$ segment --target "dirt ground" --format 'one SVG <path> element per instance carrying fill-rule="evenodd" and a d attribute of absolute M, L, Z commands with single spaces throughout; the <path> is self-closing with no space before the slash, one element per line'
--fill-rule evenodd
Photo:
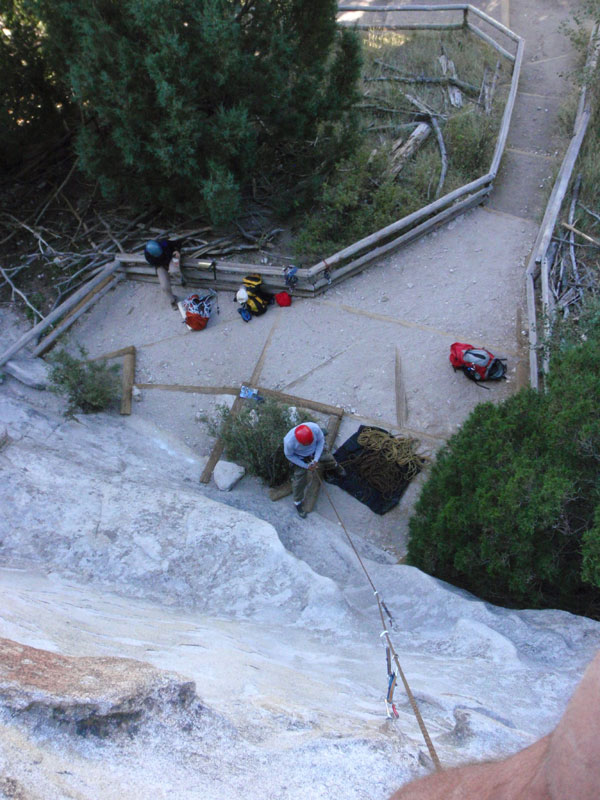
<path fill-rule="evenodd" d="M 271 307 L 266 315 L 245 324 L 238 315 L 232 293 L 219 293 L 219 311 L 203 332 L 190 332 L 155 284 L 122 282 L 78 322 L 68 337 L 68 348 L 83 345 L 93 357 L 133 344 L 137 352 L 136 384 L 239 386 L 254 377 L 253 384 L 341 407 L 345 412 L 336 443 L 340 445 L 364 422 L 418 438 L 423 452 L 432 455 L 461 424 L 478 403 L 503 400 L 526 381 L 528 365 L 523 269 L 534 241 L 545 195 L 544 187 L 553 174 L 565 144 L 557 137 L 555 119 L 566 84 L 559 74 L 572 59 L 567 40 L 556 32 L 569 9 L 568 3 L 531 0 L 510 6 L 507 2 L 478 4 L 528 39 L 513 125 L 497 186 L 486 207 L 476 208 L 315 299 L 295 299 L 291 308 Z M 142 389 L 132 413 L 150 420 L 201 455 L 208 455 L 214 443 L 201 419 L 220 403 L 231 403 L 234 397 Z M 419 490 L 421 475 L 405 494 L 399 506 L 380 517 L 334 486 L 330 492 L 339 512 L 350 529 L 386 548 L 396 558 L 405 554 L 407 521 Z M 454 340 L 484 346 L 508 359 L 508 380 L 482 389 L 452 370 L 448 362 L 449 347 Z M 271 504 L 266 489 L 247 477 L 229 494 L 219 493 L 214 486 L 197 488 L 272 521 L 293 512 L 290 498 Z M 325 517 L 336 519 L 327 498 L 321 495 L 315 510 Z M 186 290 L 176 287 L 180 297 Z"/>

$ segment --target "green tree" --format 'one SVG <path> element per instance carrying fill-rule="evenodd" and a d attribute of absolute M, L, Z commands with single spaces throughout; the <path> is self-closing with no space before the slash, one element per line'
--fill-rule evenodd
<path fill-rule="evenodd" d="M 262 181 L 277 202 L 289 205 L 302 201 L 318 187 L 320 176 L 352 146 L 354 124 L 352 110 L 360 67 L 359 41 L 351 31 L 337 29 L 335 0 L 101 0 L 84 4 L 71 0 L 31 0 L 47 30 L 46 51 L 84 117 L 76 143 L 80 165 L 89 176 L 98 180 L 105 197 L 125 196 L 138 203 L 152 202 L 168 210 L 207 211 L 216 223 L 232 218 L 239 209 L 241 196 L 248 187 Z"/>
<path fill-rule="evenodd" d="M 7 168 L 20 160 L 25 149 L 39 141 L 41 134 L 47 144 L 52 132 L 58 130 L 61 117 L 60 111 L 63 98 L 57 91 L 40 48 L 42 32 L 38 19 L 24 7 L 22 0 L 0 0 L 0 74 L 2 78 L 0 85 L 0 165 Z"/>
<path fill-rule="evenodd" d="M 554 352 L 546 394 L 525 389 L 501 404 L 484 403 L 476 407 L 458 434 L 451 438 L 436 460 L 410 523 L 409 563 L 492 601 L 515 606 L 558 607 L 599 617 L 600 611 L 600 486 L 598 466 L 600 459 L 600 335 L 596 332 Z"/>

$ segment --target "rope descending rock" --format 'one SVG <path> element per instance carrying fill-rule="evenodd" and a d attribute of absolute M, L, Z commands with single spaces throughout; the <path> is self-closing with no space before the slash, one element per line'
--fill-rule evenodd
<path fill-rule="evenodd" d="M 427 463 L 427 459 L 416 452 L 418 441 L 414 439 L 393 436 L 387 432 L 371 428 L 366 428 L 358 435 L 357 442 L 363 449 L 358 455 L 344 462 L 344 466 L 349 466 L 385 498 L 391 498 L 407 482 L 413 479 Z"/>

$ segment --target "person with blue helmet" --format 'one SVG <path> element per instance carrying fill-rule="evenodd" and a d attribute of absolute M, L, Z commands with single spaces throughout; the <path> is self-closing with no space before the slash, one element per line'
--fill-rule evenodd
<path fill-rule="evenodd" d="M 147 241 L 144 250 L 144 257 L 148 263 L 156 268 L 156 272 L 161 288 L 168 298 L 172 307 L 177 308 L 178 301 L 171 289 L 171 278 L 183 285 L 180 263 L 180 250 L 183 240 L 171 240 L 167 238 Z"/>

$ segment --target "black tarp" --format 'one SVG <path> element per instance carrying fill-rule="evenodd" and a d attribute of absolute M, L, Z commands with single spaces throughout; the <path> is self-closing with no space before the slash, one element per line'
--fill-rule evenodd
<path fill-rule="evenodd" d="M 353 467 L 352 460 L 366 449 L 357 443 L 358 437 L 363 430 L 374 430 L 389 433 L 383 429 L 371 426 L 365 426 L 361 425 L 355 433 L 340 446 L 333 455 L 336 459 L 345 469 L 347 473 L 343 478 L 333 477 L 329 481 L 338 486 L 366 505 L 375 513 L 382 515 L 397 505 L 410 481 L 400 479 L 392 495 L 384 495 L 365 480 Z"/>

